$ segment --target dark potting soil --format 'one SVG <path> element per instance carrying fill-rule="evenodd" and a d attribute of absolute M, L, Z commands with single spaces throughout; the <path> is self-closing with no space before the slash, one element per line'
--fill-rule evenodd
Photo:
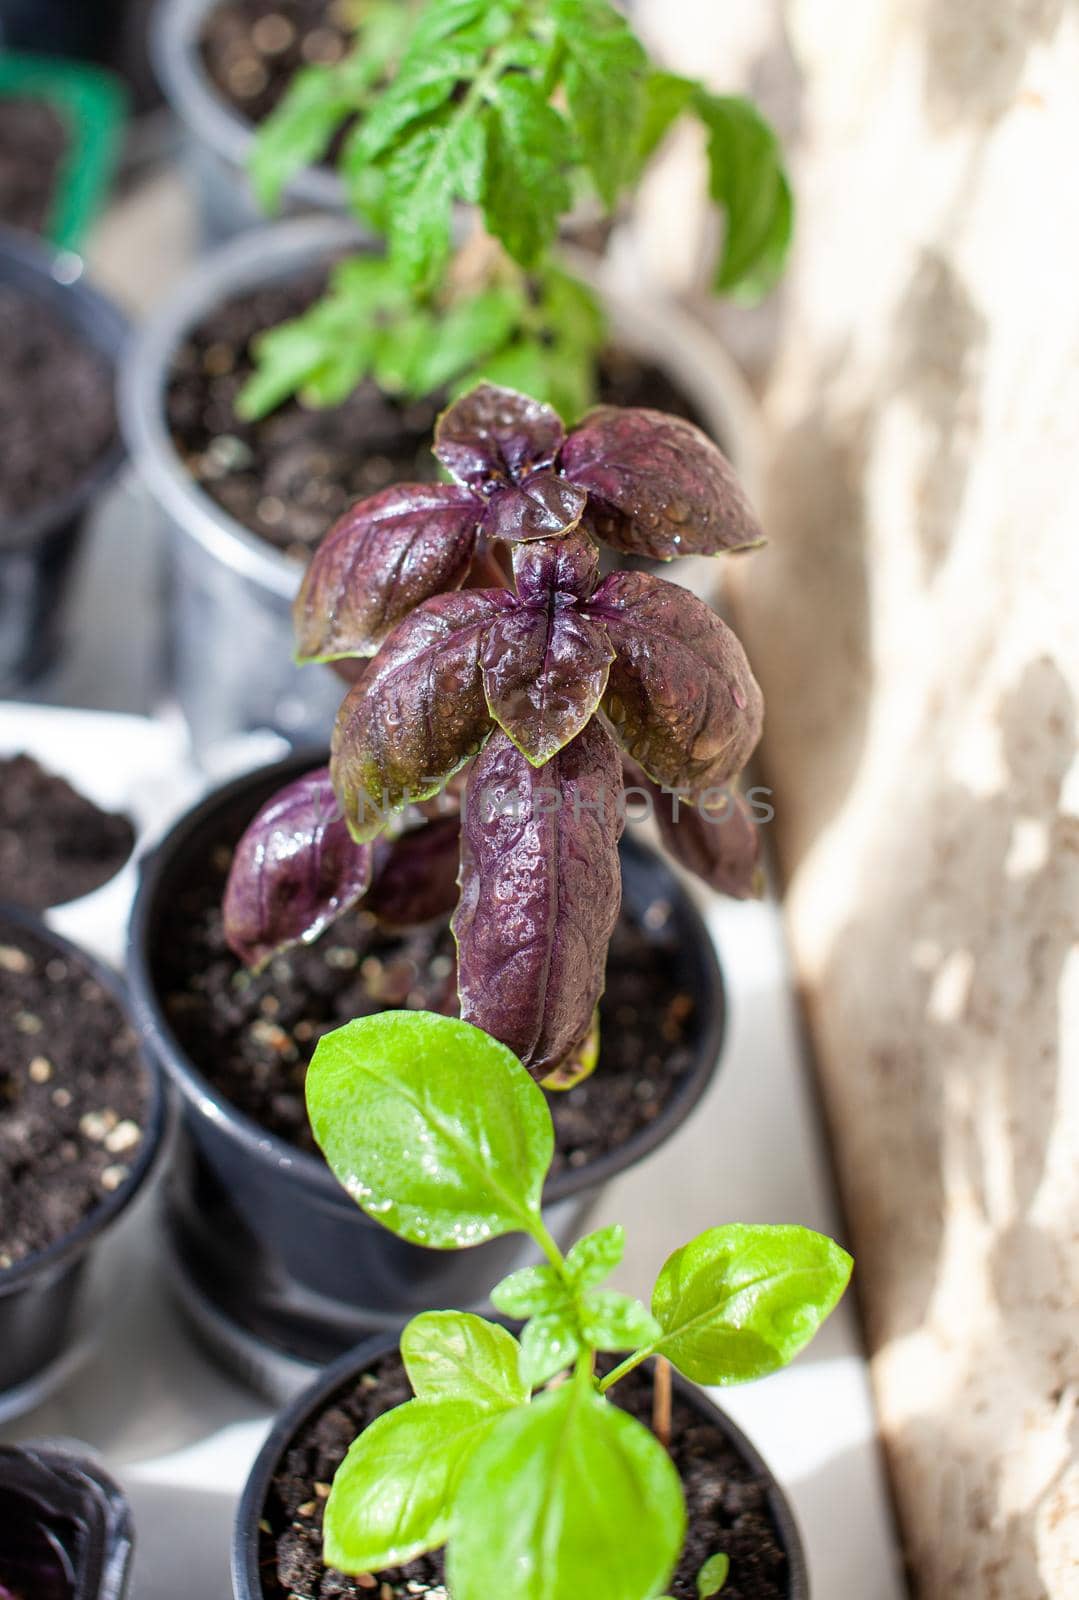
<path fill-rule="evenodd" d="M 40 97 L 15 95 L 0 98 L 0 223 L 42 235 L 48 226 L 60 171 L 69 142 L 69 135 L 63 119 L 54 107 Z"/>
<path fill-rule="evenodd" d="M 308 1151 L 316 1151 L 303 1101 L 306 1069 L 319 1037 L 352 1019 L 395 1007 L 456 1012 L 454 942 L 446 921 L 396 936 L 381 929 L 363 910 L 344 917 L 316 943 L 280 955 L 259 975 L 248 974 L 226 946 L 220 907 L 235 835 L 190 867 L 165 907 L 156 940 L 155 983 L 180 1044 L 226 1099 L 276 1135 Z M 658 1116 L 693 1065 L 689 1039 L 695 1001 L 678 981 L 678 956 L 666 903 L 655 902 L 639 923 L 624 910 L 612 943 L 601 1010 L 601 1059 L 595 1075 L 573 1090 L 548 1095 L 557 1134 L 553 1171 L 578 1167 L 620 1147 Z"/>
<path fill-rule="evenodd" d="M 0 538 L 4 524 L 68 493 L 77 485 L 112 444 L 116 435 L 112 372 L 106 360 L 67 329 L 47 305 L 7 284 L 0 286 Z"/>
<path fill-rule="evenodd" d="M 388 397 L 370 380 L 364 381 L 343 405 L 323 410 L 306 409 L 294 398 L 257 423 L 244 423 L 236 416 L 235 401 L 253 369 L 249 345 L 260 332 L 301 314 L 322 292 L 327 276 L 319 271 L 282 284 L 266 286 L 225 302 L 190 331 L 176 352 L 166 399 L 167 420 L 177 450 L 198 485 L 243 525 L 273 545 L 305 561 L 332 524 L 357 501 L 395 482 L 435 479 L 438 467 L 430 451 L 432 431 L 446 398 L 440 394 L 411 404 Z M 661 370 L 617 349 L 602 358 L 601 397 L 612 404 L 649 406 L 698 420 L 687 400 Z"/>
<path fill-rule="evenodd" d="M 199 41 L 200 55 L 209 79 L 223 99 L 247 122 L 258 124 L 279 105 L 296 72 L 310 65 L 333 65 L 347 53 L 352 39 L 354 0 L 225 0 L 208 12 Z"/>
<path fill-rule="evenodd" d="M 126 816 L 104 812 L 62 778 L 46 771 L 26 754 L 0 760 L 0 899 L 37 911 L 86 895 L 109 881 L 130 857 L 136 839 L 133 825 Z"/>
<path fill-rule="evenodd" d="M 0 917 L 0 1273 L 62 1239 L 127 1180 L 143 1139 L 149 1099 L 149 1081 L 137 1053 L 135 1037 L 117 1005 L 85 965 Z"/>
<path fill-rule="evenodd" d="M 419 1595 L 446 1600 L 442 1553 L 422 1557 L 400 1569 L 351 1579 L 322 1566 L 321 1531 L 326 1499 L 334 1475 L 354 1437 L 381 1414 L 413 1397 L 397 1353 L 375 1362 L 369 1371 L 343 1388 L 300 1433 L 284 1453 L 270 1489 L 260 1525 L 260 1562 L 265 1600 L 411 1600 Z M 722 1600 L 783 1600 L 788 1586 L 788 1562 L 767 1503 L 767 1482 L 759 1478 L 716 1427 L 676 1394 L 672 1412 L 672 1454 L 686 1493 L 689 1532 L 679 1568 L 668 1592 L 678 1600 L 695 1600 L 697 1571 L 709 1557 L 721 1551 L 730 1557 L 730 1572 Z M 647 1426 L 651 1423 L 652 1383 L 649 1371 L 640 1368 L 611 1391 L 613 1400 Z"/>

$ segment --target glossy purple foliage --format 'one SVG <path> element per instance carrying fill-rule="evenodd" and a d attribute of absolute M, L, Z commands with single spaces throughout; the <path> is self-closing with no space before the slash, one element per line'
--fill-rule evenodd
<path fill-rule="evenodd" d="M 418 926 L 448 916 L 455 909 L 458 898 L 458 875 L 460 856 L 460 820 L 457 815 L 435 819 L 409 831 L 392 841 L 379 842 L 376 848 L 376 864 L 372 883 L 365 900 L 365 907 L 387 926 L 403 929 Z"/>
<path fill-rule="evenodd" d="M 234 854 L 224 900 L 224 926 L 229 945 L 242 961 L 255 968 L 265 965 L 276 952 L 302 941 L 311 941 L 365 894 L 372 875 L 372 848 L 355 844 L 341 815 L 328 771 L 323 767 L 282 788 L 259 812 L 242 836 Z"/>
<path fill-rule="evenodd" d="M 460 588 L 465 583 L 476 548 L 484 506 L 467 491 L 451 485 L 405 484 L 390 488 L 360 503 L 341 519 L 320 545 L 306 573 L 293 610 L 298 660 L 305 662 L 373 654 L 391 630 L 419 604 L 436 595 Z"/>
<path fill-rule="evenodd" d="M 463 816 L 461 852 L 461 899 L 452 923 L 457 940 L 462 1016 L 510 1046 L 537 1078 L 545 1078 L 586 1040 L 603 987 L 607 948 L 620 908 L 621 884 L 617 845 L 623 827 L 621 765 L 617 750 L 599 722 L 595 721 L 538 771 L 501 732 L 493 736 L 471 771 Z"/>
<path fill-rule="evenodd" d="M 625 749 L 657 783 L 695 793 L 728 783 L 744 766 L 760 738 L 763 724 L 763 697 L 735 634 L 701 601 L 687 591 L 644 572 L 618 572 L 604 580 L 586 607 L 588 615 L 603 623 L 615 650 L 603 706 Z"/>
<path fill-rule="evenodd" d="M 685 797 L 661 788 L 630 760 L 624 766 L 628 801 L 632 803 L 634 788 L 650 799 L 659 833 L 666 849 L 680 865 L 716 891 L 734 899 L 756 898 L 763 892 L 764 876 L 761 864 L 761 835 L 746 797 L 731 788 L 703 798 L 695 805 Z"/>
<path fill-rule="evenodd" d="M 587 524 L 597 538 L 620 551 L 663 561 L 690 555 L 710 555 L 751 548 L 763 542 L 761 529 L 732 468 L 717 446 L 699 429 L 687 421 L 651 410 L 605 406 L 592 411 L 568 437 L 560 456 L 560 471 L 588 495 Z"/>

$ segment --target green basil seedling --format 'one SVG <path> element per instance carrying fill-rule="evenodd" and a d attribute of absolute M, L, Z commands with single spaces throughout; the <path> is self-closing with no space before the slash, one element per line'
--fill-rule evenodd
<path fill-rule="evenodd" d="M 531 1237 L 544 1259 L 493 1286 L 492 1303 L 525 1325 L 519 1337 L 476 1315 L 451 1311 L 422 1313 L 404 1330 L 400 1349 L 416 1397 L 369 1426 L 354 1443 L 332 1486 L 323 1525 L 327 1564 L 350 1574 L 370 1574 L 447 1545 L 447 1578 L 452 1600 L 557 1600 L 570 1593 L 595 1600 L 655 1600 L 669 1582 L 682 1548 L 687 1516 L 678 1472 L 659 1436 L 605 1398 L 620 1380 L 652 1355 L 703 1385 L 726 1385 L 755 1379 L 786 1365 L 807 1343 L 844 1294 L 853 1263 L 836 1243 L 804 1228 L 733 1225 L 709 1229 L 674 1253 L 661 1268 L 649 1307 L 605 1286 L 625 1250 L 624 1230 L 614 1225 L 585 1236 L 564 1256 L 544 1223 L 540 1201 L 553 1150 L 553 1128 L 544 1095 L 512 1051 L 470 1024 L 430 1013 L 396 1012 L 357 1020 L 320 1040 L 306 1080 L 313 1132 L 336 1176 L 366 1213 L 403 1239 L 439 1249 L 465 1248 L 515 1230 Z M 730 1561 L 719 1551 L 702 1566 L 696 1583 L 701 1600 L 721 1592 Z M 595 1367 L 599 1352 L 624 1353 L 624 1359 L 600 1379 Z"/>

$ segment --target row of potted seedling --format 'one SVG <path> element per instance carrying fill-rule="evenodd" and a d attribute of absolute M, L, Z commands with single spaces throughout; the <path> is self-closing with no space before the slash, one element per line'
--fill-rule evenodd
<path fill-rule="evenodd" d="M 350 202 L 389 249 L 374 253 L 339 219 L 283 224 L 210 262 L 129 361 L 122 400 L 136 459 L 170 524 L 172 653 L 196 741 L 264 725 L 311 738 L 311 752 L 228 786 L 190 813 L 146 861 L 131 923 L 129 984 L 141 1050 L 135 1115 L 82 1113 L 91 1177 L 109 1193 L 70 1232 L 0 1269 L 5 1387 L 28 1394 L 71 1328 L 86 1249 L 144 1181 L 163 1136 L 163 1067 L 183 1107 L 164 1200 L 177 1294 L 217 1351 L 276 1395 L 332 1364 L 285 1414 L 258 1461 L 238 1517 L 233 1586 L 240 1597 L 361 1593 L 658 1600 L 661 1595 L 797 1596 L 809 1592 L 797 1535 L 782 1497 L 748 1443 L 693 1387 L 762 1378 L 797 1354 L 843 1294 L 851 1264 L 840 1247 L 804 1229 L 716 1225 L 667 1259 L 648 1307 L 606 1286 L 625 1244 L 619 1227 L 577 1237 L 597 1188 L 671 1137 L 699 1101 L 718 1064 L 725 1001 L 711 942 L 684 888 L 653 849 L 623 834 L 630 794 L 648 804 L 675 861 L 726 893 L 753 893 L 760 854 L 749 801 L 731 789 L 761 735 L 761 697 L 739 642 L 697 594 L 657 576 L 657 564 L 752 548 L 761 533 L 728 459 L 695 423 L 653 404 L 669 395 L 737 449 L 739 408 L 698 331 L 686 337 L 661 308 L 607 303 L 622 350 L 611 348 L 601 303 L 552 253 L 580 177 L 610 207 L 633 186 L 671 123 L 692 112 L 709 131 L 713 192 L 728 220 L 719 286 L 765 286 L 782 264 L 791 200 L 773 136 L 750 107 L 656 68 L 606 0 L 430 0 L 414 8 L 375 6 L 355 49 L 302 75 L 255 145 L 261 193 L 274 200 L 337 139 Z M 52 1020 L 118 1003 L 78 953 L 5 911 L 0 972 L 20 1010 L 15 1090 L 75 1113 Z M 463 204 L 478 205 L 487 233 L 457 245 Z M 327 753 L 321 717 L 342 695 L 329 666 L 349 682 Z M 355 1348 L 363 1334 L 410 1318 L 402 1336 Z M 22 998 L 40 981 L 62 993 L 33 1012 Z M 163 37 L 194 14 L 167 3 Z M 282 642 L 294 622 L 300 674 Z M 420 444 L 438 414 L 433 460 Z M 117 1013 L 109 1037 L 131 1054 Z"/>

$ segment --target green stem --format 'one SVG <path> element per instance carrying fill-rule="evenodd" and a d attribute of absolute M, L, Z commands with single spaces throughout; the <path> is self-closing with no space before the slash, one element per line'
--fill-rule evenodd
<path fill-rule="evenodd" d="M 599 1384 L 599 1392 L 604 1395 L 608 1390 L 634 1370 L 654 1353 L 657 1347 L 654 1343 L 636 1351 L 610 1372 Z"/>
<path fill-rule="evenodd" d="M 533 1238 L 542 1250 L 548 1261 L 560 1277 L 564 1277 L 565 1259 L 560 1249 L 541 1218 L 537 1217 L 530 1231 Z"/>

